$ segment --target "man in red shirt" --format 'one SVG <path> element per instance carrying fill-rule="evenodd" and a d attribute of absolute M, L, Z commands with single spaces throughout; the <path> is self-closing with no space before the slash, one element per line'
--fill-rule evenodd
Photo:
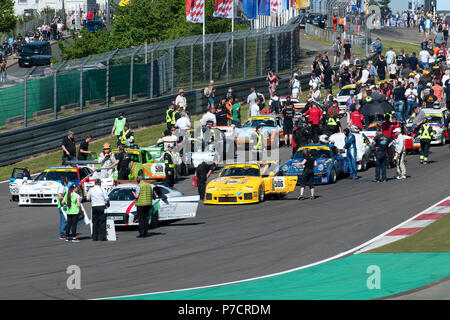
<path fill-rule="evenodd" d="M 338 115 L 339 115 L 340 111 L 338 105 L 338 101 L 336 100 L 334 100 L 332 105 L 327 109 L 327 115 L 329 115 L 332 109 L 335 109 Z"/>
<path fill-rule="evenodd" d="M 332 19 L 333 24 L 333 28 L 336 33 L 337 27 L 337 23 L 338 17 L 337 19 L 337 14 L 335 14 Z"/>
<path fill-rule="evenodd" d="M 353 108 L 354 106 L 354 111 L 351 112 L 350 118 L 351 124 L 358 127 L 360 131 L 363 127 L 363 123 L 362 123 L 364 116 L 361 114 L 359 112 L 360 105 L 359 104 L 357 105 L 352 105 Z"/>
<path fill-rule="evenodd" d="M 318 140 L 320 129 L 319 125 L 323 115 L 322 110 L 316 106 L 316 105 L 313 101 L 312 107 L 305 112 L 303 116 L 308 117 L 308 121 L 312 123 L 313 142 L 318 144 L 319 138 Z"/>
<path fill-rule="evenodd" d="M 382 132 L 384 136 L 389 137 L 391 136 L 391 128 L 392 124 L 390 120 L 390 115 L 388 114 L 384 116 L 385 121 L 384 121 L 381 126 Z"/>
<path fill-rule="evenodd" d="M 398 120 L 396 115 L 393 115 L 390 121 L 391 125 L 389 131 L 389 137 L 395 140 L 396 138 L 396 134 L 395 136 L 394 131 L 396 128 L 400 128 L 401 130 L 401 124 Z"/>

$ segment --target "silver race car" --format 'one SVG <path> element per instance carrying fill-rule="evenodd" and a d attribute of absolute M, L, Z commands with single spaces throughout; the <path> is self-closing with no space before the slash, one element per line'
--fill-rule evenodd
<path fill-rule="evenodd" d="M 157 184 L 152 184 L 153 194 L 153 207 L 151 213 L 150 226 L 154 228 L 158 225 L 159 221 L 191 218 L 195 218 L 199 200 L 199 196 L 185 196 L 176 189 Z M 107 217 L 113 220 L 116 226 L 130 226 L 139 224 L 135 203 L 135 198 L 133 194 L 137 185 L 133 183 L 125 183 L 117 186 L 109 193 L 110 205 L 106 210 Z"/>

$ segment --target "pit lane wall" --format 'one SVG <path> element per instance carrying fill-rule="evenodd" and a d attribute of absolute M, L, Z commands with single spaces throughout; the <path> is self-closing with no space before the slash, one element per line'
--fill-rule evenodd
<path fill-rule="evenodd" d="M 165 123 L 165 113 L 170 102 L 176 99 L 176 95 L 170 95 L 161 97 L 130 103 L 83 113 L 21 129 L 0 133 L 0 148 L 5 151 L 0 154 L 0 166 L 8 165 L 28 158 L 60 149 L 62 140 L 69 130 L 74 130 L 76 137 L 76 142 L 80 143 L 84 138 L 86 134 L 92 134 L 96 139 L 109 135 L 115 119 L 119 112 L 125 112 L 128 121 L 133 129 L 140 127 Z M 246 99 L 252 86 L 265 95 L 268 95 L 265 76 L 252 79 L 225 84 L 216 86 L 216 101 L 225 95 L 231 86 L 236 97 L 242 97 Z M 203 88 L 185 92 L 185 96 L 188 102 L 188 106 L 192 114 L 201 114 L 207 106 L 207 101 L 203 96 Z M 284 95 L 289 94 L 288 83 L 290 79 L 288 75 L 279 80 L 279 94 Z M 300 76 L 301 88 L 308 91 L 310 74 Z"/>

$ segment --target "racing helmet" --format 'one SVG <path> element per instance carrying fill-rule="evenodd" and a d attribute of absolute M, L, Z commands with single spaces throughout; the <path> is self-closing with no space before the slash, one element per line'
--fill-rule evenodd
<path fill-rule="evenodd" d="M 103 151 L 105 154 L 109 154 L 111 151 L 111 145 L 108 143 L 104 143 L 103 146 Z"/>
<path fill-rule="evenodd" d="M 324 144 L 328 144 L 330 143 L 328 137 L 329 139 L 328 135 L 322 134 L 324 135 L 320 135 L 319 138 L 320 143 Z"/>

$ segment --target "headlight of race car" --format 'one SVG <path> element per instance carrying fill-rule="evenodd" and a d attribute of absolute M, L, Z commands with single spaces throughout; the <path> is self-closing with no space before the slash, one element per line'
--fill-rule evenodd
<path fill-rule="evenodd" d="M 287 165 L 283 165 L 281 168 L 282 171 L 288 171 L 289 170 L 289 166 Z"/>
<path fill-rule="evenodd" d="M 323 171 L 325 167 L 324 166 L 323 164 L 319 164 L 317 167 L 317 168 L 319 171 Z"/>

